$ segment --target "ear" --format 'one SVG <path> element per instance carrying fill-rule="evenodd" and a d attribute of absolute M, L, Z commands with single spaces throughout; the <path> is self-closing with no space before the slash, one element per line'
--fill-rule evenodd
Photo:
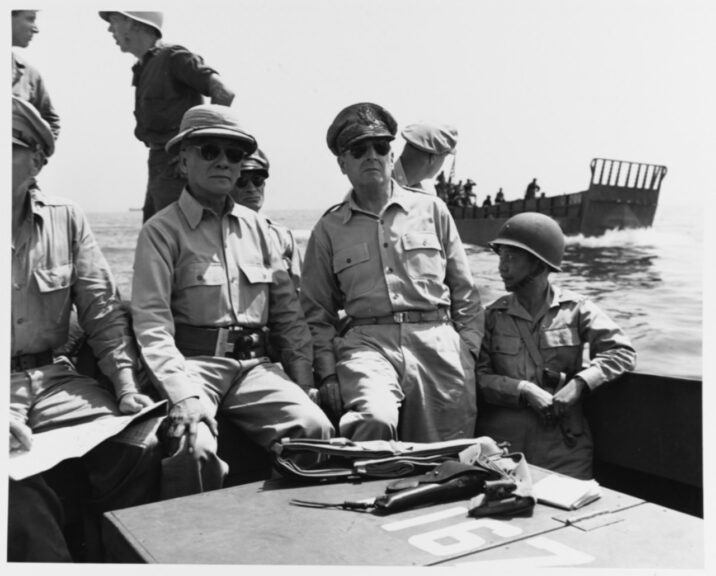
<path fill-rule="evenodd" d="M 44 153 L 39 150 L 35 150 L 31 157 L 31 174 L 33 177 L 37 175 L 45 164 L 48 163 Z"/>
<path fill-rule="evenodd" d="M 187 177 L 187 162 L 186 157 L 183 151 L 179 151 L 178 168 L 181 175 L 185 178 Z"/>
<path fill-rule="evenodd" d="M 336 159 L 339 166 L 343 174 L 346 174 L 345 165 L 345 161 L 343 155 L 339 155 Z"/>

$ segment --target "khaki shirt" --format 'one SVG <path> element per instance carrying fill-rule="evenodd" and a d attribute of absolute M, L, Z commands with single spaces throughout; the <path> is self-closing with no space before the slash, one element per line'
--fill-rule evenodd
<path fill-rule="evenodd" d="M 273 222 L 268 218 L 266 218 L 272 238 L 282 258 L 284 265 L 296 288 L 299 290 L 302 265 L 302 256 L 292 232 L 289 228 Z"/>
<path fill-rule="evenodd" d="M 339 320 L 338 311 L 344 309 L 349 316 L 357 318 L 383 316 L 406 310 L 431 311 L 443 306 L 450 309 L 454 325 L 477 359 L 483 334 L 484 313 L 478 291 L 474 284 L 465 252 L 454 222 L 445 204 L 436 197 L 411 192 L 393 183 L 393 195 L 379 216 L 358 208 L 352 197 L 324 215 L 315 226 L 306 249 L 301 287 L 301 301 L 314 338 L 315 372 L 321 380 L 335 372 L 335 358 L 333 340 Z"/>
<path fill-rule="evenodd" d="M 273 341 L 280 350 L 283 366 L 289 376 L 304 389 L 313 386 L 311 339 L 294 288 L 274 246 L 265 220 L 252 211 L 228 199 L 230 209 L 222 218 L 206 209 L 185 189 L 178 200 L 148 220 L 140 232 L 135 257 L 132 297 L 133 324 L 143 357 L 160 387 L 173 403 L 194 395 L 194 387 L 187 374 L 184 357 L 176 347 L 174 340 L 174 323 L 203 327 L 222 327 L 233 326 L 256 327 L 270 326 Z"/>
<path fill-rule="evenodd" d="M 38 353 L 58 347 L 67 342 L 71 307 L 76 306 L 80 325 L 88 336 L 88 341 L 102 371 L 113 383 L 117 398 L 125 393 L 137 391 L 133 372 L 139 364 L 129 325 L 127 312 L 122 308 L 113 277 L 84 215 L 78 207 L 68 200 L 44 196 L 37 187 L 29 195 L 27 216 L 12 244 L 12 287 L 11 356 Z"/>
<path fill-rule="evenodd" d="M 568 378 L 580 376 L 591 390 L 627 371 L 634 370 L 636 363 L 636 353 L 630 341 L 620 328 L 592 301 L 571 291 L 551 285 L 552 300 L 549 308 L 541 318 L 534 321 L 513 294 L 505 295 L 486 308 L 485 334 L 477 370 L 479 386 L 487 401 L 497 405 L 518 406 L 520 394 L 518 388 L 521 379 L 538 384 L 542 383 L 542 368 L 547 368 L 566 373 Z M 531 357 L 518 329 L 520 324 L 525 327 L 541 356 L 542 366 L 538 366 Z M 583 349 L 585 344 L 589 345 L 589 364 L 583 367 Z"/>

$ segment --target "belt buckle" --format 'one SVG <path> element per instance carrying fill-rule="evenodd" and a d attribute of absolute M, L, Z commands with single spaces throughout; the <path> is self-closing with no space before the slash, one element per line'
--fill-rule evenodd
<path fill-rule="evenodd" d="M 407 319 L 407 313 L 405 312 L 396 312 L 394 313 L 393 314 L 393 321 L 398 324 L 406 323 Z"/>
<path fill-rule="evenodd" d="M 219 357 L 224 356 L 233 351 L 233 344 L 229 345 L 228 339 L 230 330 L 226 328 L 219 327 L 218 331 L 214 353 L 214 357 L 215 356 Z"/>

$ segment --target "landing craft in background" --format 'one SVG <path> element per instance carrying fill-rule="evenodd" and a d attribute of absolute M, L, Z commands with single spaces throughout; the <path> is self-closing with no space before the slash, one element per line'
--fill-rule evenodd
<path fill-rule="evenodd" d="M 478 245 L 485 245 L 494 238 L 501 227 L 510 216 L 527 211 L 534 211 L 546 214 L 558 221 L 565 235 L 599 236 L 612 229 L 646 228 L 652 226 L 657 206 L 661 183 L 667 171 L 667 166 L 598 158 L 594 158 L 590 165 L 592 175 L 589 188 L 585 191 L 553 196 L 544 196 L 527 200 L 521 199 L 498 203 L 491 206 L 449 206 L 463 242 Z"/>

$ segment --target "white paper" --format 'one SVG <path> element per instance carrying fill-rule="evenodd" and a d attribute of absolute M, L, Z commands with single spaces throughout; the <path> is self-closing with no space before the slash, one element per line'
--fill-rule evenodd
<path fill-rule="evenodd" d="M 9 477 L 14 480 L 20 480 L 50 469 L 62 461 L 71 458 L 80 457 L 105 440 L 119 433 L 133 421 L 165 404 L 165 399 L 148 407 L 134 414 L 106 417 L 89 422 L 58 428 L 50 431 L 33 434 L 31 451 L 10 451 L 8 464 Z"/>
<path fill-rule="evenodd" d="M 565 476 L 551 474 L 533 485 L 534 493 L 539 502 L 567 509 L 576 509 L 598 499 L 601 495 L 599 484 L 594 480 L 580 480 Z"/>

